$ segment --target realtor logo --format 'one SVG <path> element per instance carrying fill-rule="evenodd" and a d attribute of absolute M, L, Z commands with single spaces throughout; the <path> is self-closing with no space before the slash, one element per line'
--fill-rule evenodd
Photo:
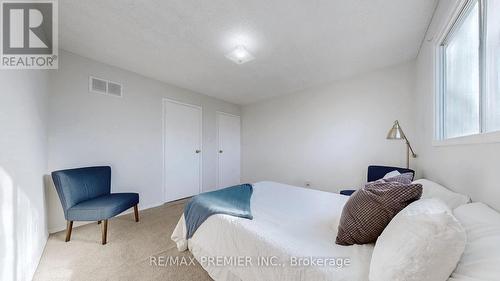
<path fill-rule="evenodd" d="M 31 2 L 11 1 L 1 1 L 1 21 L 2 27 L 0 68 L 9 69 L 54 69 L 58 67 L 57 20 L 57 1 L 35 1 Z"/>

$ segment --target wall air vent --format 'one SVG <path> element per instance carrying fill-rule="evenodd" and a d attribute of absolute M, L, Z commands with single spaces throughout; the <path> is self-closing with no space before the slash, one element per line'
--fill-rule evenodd
<path fill-rule="evenodd" d="M 91 76 L 89 76 L 89 92 L 109 95 L 117 97 L 122 97 L 122 88 L 123 88 L 121 84 L 103 79 Z"/>
<path fill-rule="evenodd" d="M 111 95 L 120 96 L 121 98 L 122 94 L 122 88 L 121 84 L 116 83 L 108 81 L 107 86 L 107 93 Z"/>

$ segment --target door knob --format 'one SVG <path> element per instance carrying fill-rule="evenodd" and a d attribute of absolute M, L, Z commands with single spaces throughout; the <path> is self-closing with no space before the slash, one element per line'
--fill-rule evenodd
<path fill-rule="evenodd" d="M 219 153 L 223 153 L 223 150 L 219 150 Z"/>
<path fill-rule="evenodd" d="M 200 153 L 202 151 L 200 150 L 196 150 L 195 153 Z"/>

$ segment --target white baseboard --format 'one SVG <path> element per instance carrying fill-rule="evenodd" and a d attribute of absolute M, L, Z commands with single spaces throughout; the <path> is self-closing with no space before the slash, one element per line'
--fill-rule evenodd
<path fill-rule="evenodd" d="M 66 225 L 59 225 L 48 229 L 48 232 L 51 234 L 66 230 Z M 160 202 L 162 203 L 157 203 L 151 204 L 144 206 L 139 205 L 139 209 L 140 211 L 160 206 L 166 203 Z M 73 223 L 73 227 L 76 227 L 92 223 L 95 223 L 95 221 L 76 221 Z M 123 215 L 128 214 L 133 212 L 133 208 L 131 208 L 118 215 Z"/>

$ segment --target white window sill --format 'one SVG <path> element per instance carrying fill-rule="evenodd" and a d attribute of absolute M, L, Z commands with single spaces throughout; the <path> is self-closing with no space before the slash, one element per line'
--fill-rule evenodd
<path fill-rule="evenodd" d="M 435 146 L 441 146 L 464 145 L 477 144 L 496 143 L 500 143 L 500 131 L 494 131 L 496 132 L 491 132 L 479 134 L 470 135 L 466 136 L 451 138 L 443 140 L 433 140 L 432 145 Z"/>

